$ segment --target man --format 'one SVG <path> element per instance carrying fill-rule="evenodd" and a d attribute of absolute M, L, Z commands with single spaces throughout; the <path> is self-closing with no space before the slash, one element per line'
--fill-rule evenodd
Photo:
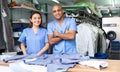
<path fill-rule="evenodd" d="M 47 29 L 48 33 L 48 38 L 51 45 L 53 45 L 53 54 L 65 54 L 63 53 L 68 54 L 73 54 L 77 53 L 76 48 L 75 38 L 76 36 L 76 31 L 77 29 L 75 19 L 71 18 L 65 18 L 64 15 L 64 11 L 62 9 L 61 5 L 57 5 L 59 4 L 55 5 L 54 5 L 52 9 L 52 13 L 55 18 L 55 20 L 51 21 L 52 22 L 48 23 Z"/>

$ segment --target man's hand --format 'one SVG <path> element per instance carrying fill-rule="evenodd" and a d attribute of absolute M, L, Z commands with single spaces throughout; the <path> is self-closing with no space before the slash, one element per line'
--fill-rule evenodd
<path fill-rule="evenodd" d="M 54 30 L 54 37 L 58 37 L 60 33 L 55 29 Z"/>
<path fill-rule="evenodd" d="M 70 30 L 66 29 L 65 33 L 63 33 L 63 34 L 58 32 L 57 29 L 54 29 L 54 33 L 53 36 L 54 38 L 58 38 L 66 40 L 71 40 L 75 39 L 76 31 L 72 30 Z"/>
<path fill-rule="evenodd" d="M 69 30 L 67 28 L 65 33 L 69 33 Z"/>
<path fill-rule="evenodd" d="M 59 42 L 63 39 L 59 38 L 61 37 L 57 37 L 61 34 L 55 29 L 54 28 L 54 33 L 50 35 L 48 35 L 49 42 L 51 45 Z"/>

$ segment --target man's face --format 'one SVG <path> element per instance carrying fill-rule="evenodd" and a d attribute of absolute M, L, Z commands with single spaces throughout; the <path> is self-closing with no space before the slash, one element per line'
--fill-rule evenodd
<path fill-rule="evenodd" d="M 63 11 L 61 7 L 57 5 L 52 8 L 52 13 L 54 17 L 58 20 L 62 18 L 64 12 Z"/>

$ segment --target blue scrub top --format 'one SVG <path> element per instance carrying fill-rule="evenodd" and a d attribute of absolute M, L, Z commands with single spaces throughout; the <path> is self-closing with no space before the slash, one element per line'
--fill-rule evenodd
<path fill-rule="evenodd" d="M 47 31 L 45 28 L 39 28 L 38 32 L 35 34 L 32 28 L 27 28 L 23 30 L 23 32 L 18 40 L 20 42 L 22 42 L 26 44 L 26 50 L 27 54 L 35 54 L 39 52 L 45 45 L 46 42 L 48 42 Z"/>
<path fill-rule="evenodd" d="M 62 26 L 59 25 L 57 21 L 58 20 L 54 20 L 49 23 L 48 24 L 47 29 L 48 35 L 51 34 L 55 33 L 54 32 L 54 28 L 55 30 L 56 28 L 59 33 L 63 33 L 63 35 L 66 31 L 66 29 L 69 30 L 73 30 L 77 31 L 77 27 L 76 24 L 75 19 L 71 18 L 64 18 L 64 20 Z M 73 54 L 77 53 L 76 48 L 76 44 L 75 39 L 73 40 L 63 40 L 58 43 L 54 44 L 53 47 L 53 53 L 56 54 L 61 54 L 65 53 L 69 54 Z"/>

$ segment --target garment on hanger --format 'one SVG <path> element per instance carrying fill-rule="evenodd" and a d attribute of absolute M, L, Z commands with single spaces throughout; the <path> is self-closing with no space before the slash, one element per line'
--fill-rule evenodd
<path fill-rule="evenodd" d="M 94 33 L 95 41 L 94 39 L 95 46 L 95 50 L 94 50 L 96 54 L 98 50 L 98 45 L 99 35 L 98 37 L 99 33 L 98 35 L 99 31 L 99 28 L 97 26 L 91 25 L 90 25 Z"/>
<path fill-rule="evenodd" d="M 103 30 L 101 29 L 99 29 L 99 45 L 100 43 L 99 47 L 100 53 L 106 53 L 107 48 L 107 44 L 106 40 L 107 40 Z"/>
<path fill-rule="evenodd" d="M 94 57 L 94 54 L 98 52 L 103 53 L 105 53 L 107 48 L 106 37 L 104 31 L 100 28 L 96 26 L 91 23 L 86 23 L 84 22 L 80 24 L 77 26 L 77 32 L 78 32 L 76 36 L 76 45 L 78 53 L 83 53 L 81 54 L 87 55 L 93 57 Z"/>
<path fill-rule="evenodd" d="M 78 53 L 81 53 L 85 55 L 90 55 L 88 56 L 94 57 L 95 51 L 95 44 L 96 36 L 95 38 L 96 34 L 95 33 L 92 29 L 89 23 L 82 23 L 78 25 L 77 28 L 78 31 L 76 32 L 78 32 L 76 36 L 76 45 Z"/>

